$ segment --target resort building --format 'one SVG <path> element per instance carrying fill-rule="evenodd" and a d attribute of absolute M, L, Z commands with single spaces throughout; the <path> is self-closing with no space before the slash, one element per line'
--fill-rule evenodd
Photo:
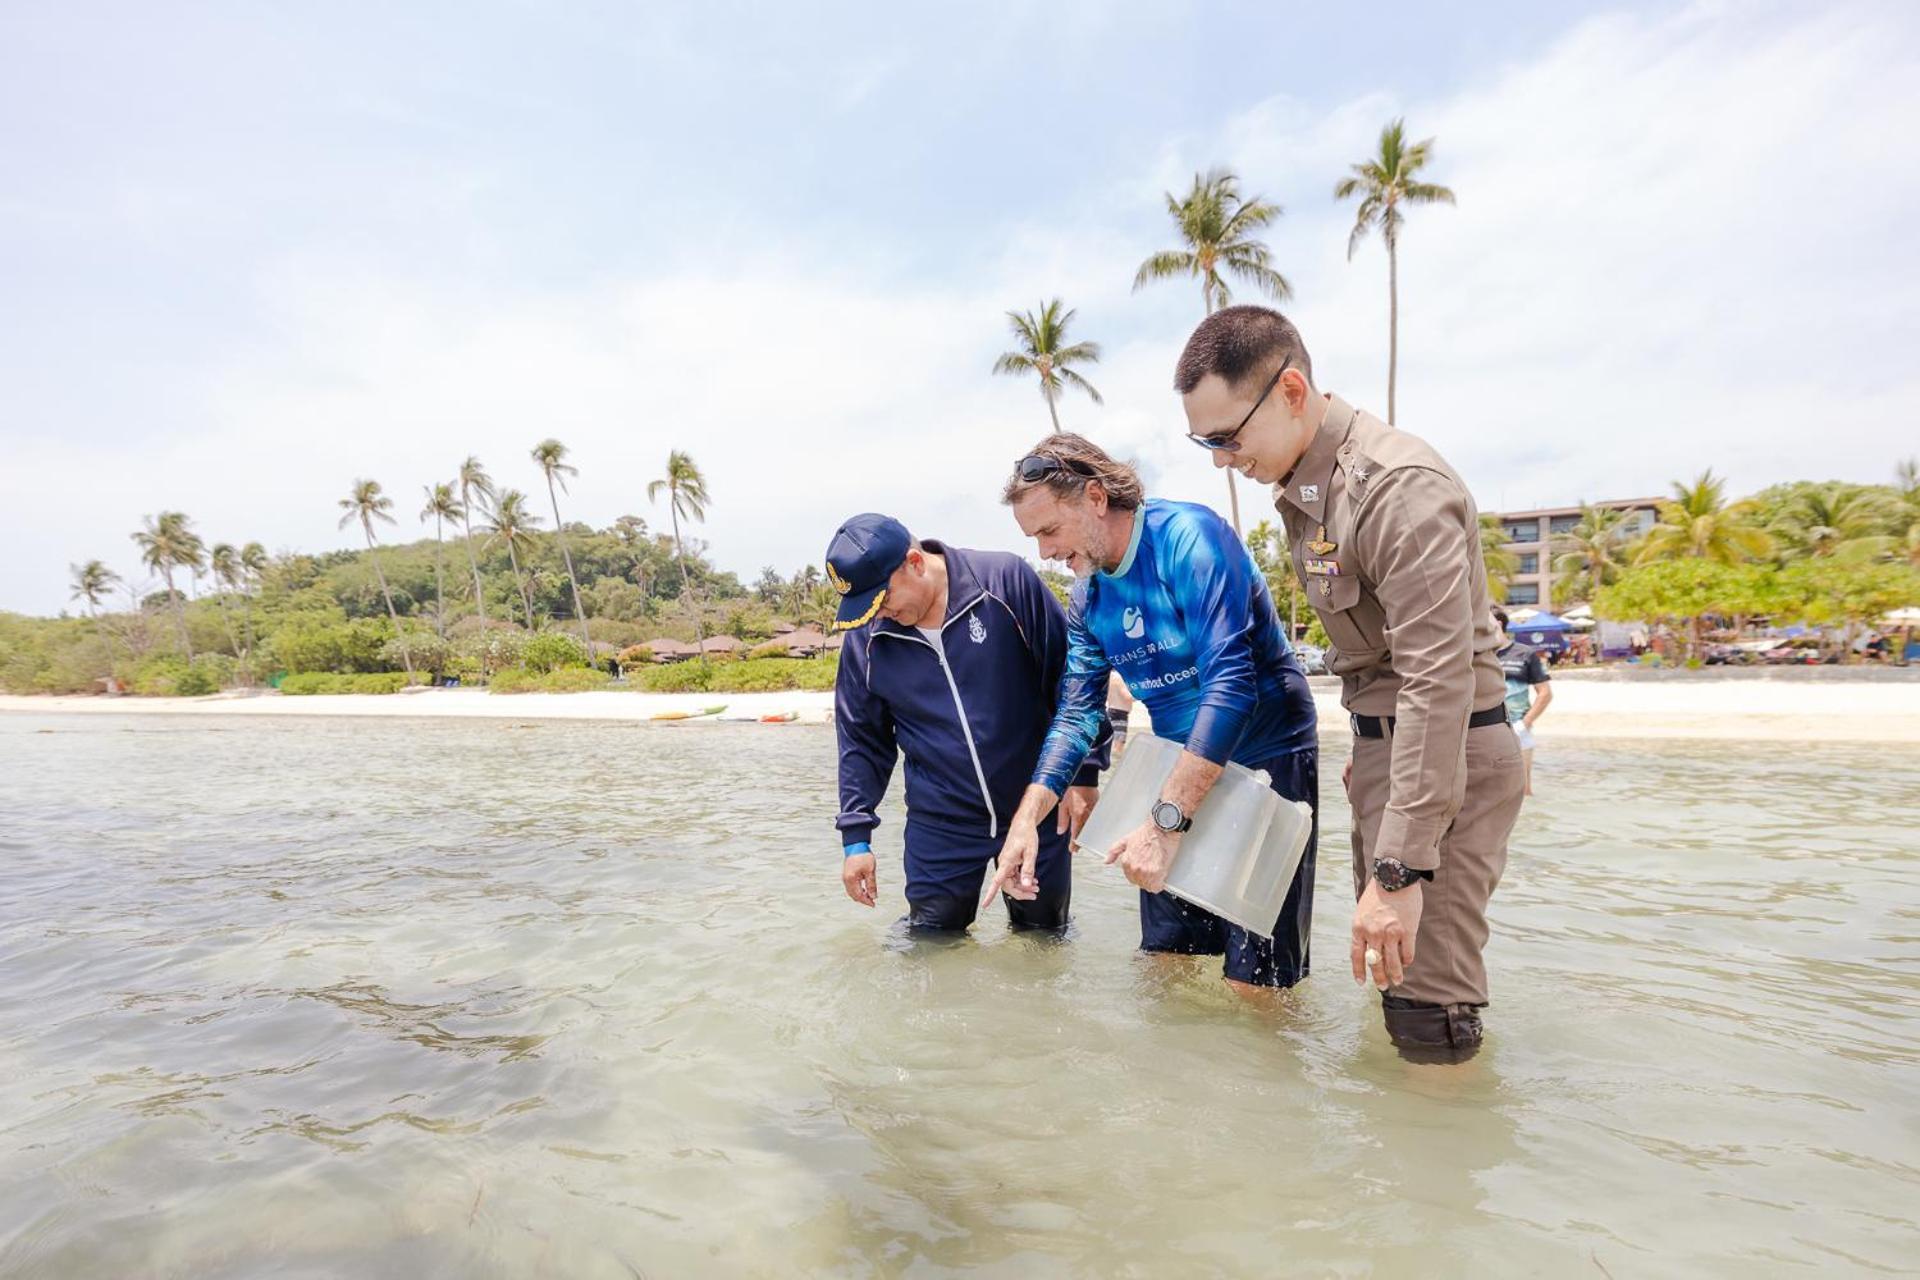
<path fill-rule="evenodd" d="M 1506 605 L 1549 608 L 1553 600 L 1553 540 L 1572 531 L 1580 522 L 1579 506 L 1498 513 L 1498 517 L 1508 537 L 1507 548 L 1519 562 L 1505 598 Z M 1654 525 L 1662 498 L 1637 499 L 1600 501 L 1588 505 L 1631 512 L 1632 520 L 1626 536 L 1636 538 Z"/>

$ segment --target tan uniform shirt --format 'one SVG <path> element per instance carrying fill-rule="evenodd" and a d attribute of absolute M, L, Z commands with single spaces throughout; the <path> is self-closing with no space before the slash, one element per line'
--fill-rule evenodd
<path fill-rule="evenodd" d="M 1492 621 L 1475 502 L 1450 466 L 1426 443 L 1330 395 L 1327 412 L 1307 453 L 1275 491 L 1298 577 L 1332 641 L 1328 668 L 1343 680 L 1343 705 L 1354 714 L 1398 717 L 1392 734 L 1391 789 L 1374 856 L 1397 858 L 1417 870 L 1438 868 L 1440 843 L 1465 798 L 1467 719 L 1473 711 L 1501 705 L 1505 688 L 1496 650 L 1505 642 Z"/>

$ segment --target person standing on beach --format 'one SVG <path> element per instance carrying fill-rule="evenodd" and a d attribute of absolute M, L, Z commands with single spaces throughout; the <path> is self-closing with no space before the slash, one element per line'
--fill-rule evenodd
<path fill-rule="evenodd" d="M 1185 746 L 1155 805 L 1138 815 L 1139 825 L 1107 854 L 1141 890 L 1141 949 L 1150 952 L 1223 955 L 1227 980 L 1249 987 L 1290 987 L 1307 976 L 1317 823 L 1269 939 L 1164 893 L 1165 880 L 1194 814 L 1229 760 L 1268 773 L 1279 796 L 1318 807 L 1316 716 L 1304 675 L 1285 638 L 1267 587 L 1245 545 L 1221 517 L 1202 505 L 1147 499 L 1136 471 L 1077 434 L 1054 434 L 1020 460 L 1002 495 L 1022 528 L 1048 560 L 1063 560 L 1076 575 L 1069 613 L 1069 650 L 1057 708 L 1024 799 L 1009 826 L 992 887 L 1015 898 L 1032 897 L 1040 825 L 1108 724 L 1108 673 L 1116 671 L 1149 710 L 1156 735 Z"/>
<path fill-rule="evenodd" d="M 1488 934 L 1487 905 L 1505 867 L 1508 839 L 1522 802 L 1524 779 L 1518 743 L 1508 724 L 1494 623 L 1479 546 L 1477 509 L 1465 485 L 1433 447 L 1314 387 L 1310 357 L 1294 324 L 1272 309 L 1238 304 L 1214 313 L 1195 329 L 1177 362 L 1175 378 L 1193 441 L 1255 482 L 1273 485 L 1297 574 L 1330 638 L 1329 669 L 1340 677 L 1355 736 L 1346 778 L 1352 814 L 1355 911 L 1349 935 L 1352 974 L 1381 988 L 1386 1030 L 1404 1057 L 1457 1062 L 1477 1051 L 1484 1034 L 1480 1011 L 1490 1000 L 1483 954 Z"/>
<path fill-rule="evenodd" d="M 873 908 L 879 891 L 872 843 L 878 805 L 902 754 L 906 774 L 905 879 L 909 926 L 916 931 L 963 931 L 974 922 L 982 884 L 1040 752 L 1067 654 L 1066 614 L 1032 567 L 1016 556 L 914 540 L 899 520 L 873 513 L 852 517 L 835 532 L 826 555 L 827 576 L 841 596 L 834 629 L 849 631 L 836 678 L 835 721 L 838 744 L 843 887 L 852 900 Z M 1068 921 L 1071 892 L 1069 841 L 1092 807 L 1107 748 L 1104 731 L 1041 844 L 1037 892 L 1006 901 L 1013 927 L 1059 929 Z"/>
<path fill-rule="evenodd" d="M 1531 771 L 1536 742 L 1531 729 L 1551 702 L 1553 695 L 1549 674 L 1538 650 L 1510 637 L 1509 617 L 1501 607 L 1493 606 L 1492 613 L 1501 634 L 1508 641 L 1497 653 L 1505 681 L 1507 714 L 1521 749 L 1526 796 L 1532 797 Z"/>

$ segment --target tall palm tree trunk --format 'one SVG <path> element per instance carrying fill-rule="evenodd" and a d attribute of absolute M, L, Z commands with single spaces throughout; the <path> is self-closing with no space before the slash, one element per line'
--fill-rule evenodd
<path fill-rule="evenodd" d="M 589 664 L 593 662 L 593 647 L 587 625 L 587 619 L 581 599 L 568 544 L 563 529 L 552 476 L 548 474 L 550 499 L 555 517 L 556 534 L 562 549 L 564 563 L 568 574 L 572 598 Z"/>
<path fill-rule="evenodd" d="M 1055 394 L 1049 389 L 1045 396 L 1055 434 L 1061 433 L 1061 428 L 1057 413 Z"/>
<path fill-rule="evenodd" d="M 404 666 L 411 684 L 413 673 L 410 658 L 410 647 L 402 630 L 396 609 L 392 600 L 389 587 L 375 549 L 375 542 L 369 525 L 366 531 L 370 557 L 376 573 L 396 636 L 400 640 Z"/>
<path fill-rule="evenodd" d="M 436 629 L 440 639 L 445 640 L 444 597 L 444 579 L 443 562 L 444 558 L 443 519 L 436 510 Z"/>
<path fill-rule="evenodd" d="M 184 602 L 176 589 L 171 564 L 163 572 L 169 595 L 174 605 L 175 618 L 183 650 L 189 664 L 193 661 L 193 653 L 184 610 Z"/>
<path fill-rule="evenodd" d="M 1388 245 L 1390 268 L 1390 319 L 1388 409 L 1387 421 L 1392 426 L 1396 420 L 1397 350 L 1397 246 L 1391 240 Z"/>
<path fill-rule="evenodd" d="M 485 619 L 484 602 L 481 577 L 472 545 L 470 513 L 470 500 L 463 491 L 462 516 L 466 551 L 472 575 L 477 615 L 484 624 Z"/>
<path fill-rule="evenodd" d="M 529 633 L 535 629 L 531 606 L 530 596 L 518 565 L 517 556 L 511 537 L 507 538 L 510 560 L 516 586 L 522 599 L 525 612 L 526 624 Z"/>
<path fill-rule="evenodd" d="M 1236 474 L 1231 466 L 1224 468 L 1229 494 L 1229 501 L 1232 526 L 1237 536 L 1242 533 L 1241 516 L 1237 493 Z M 1203 297 L 1208 317 L 1215 312 L 1214 295 L 1210 276 L 1203 276 Z"/>
<path fill-rule="evenodd" d="M 243 627 L 245 639 L 245 652 L 242 664 L 243 678 L 250 687 L 255 681 L 253 662 L 254 636 L 251 616 L 252 592 L 243 590 Z"/>
<path fill-rule="evenodd" d="M 669 507 L 673 525 L 675 543 L 683 578 L 683 590 L 693 611 L 696 628 L 697 645 L 701 661 L 705 662 L 706 656 L 704 648 L 704 621 L 700 607 L 694 595 L 677 516 L 677 508 L 671 499 L 674 495 L 670 495 Z"/>
<path fill-rule="evenodd" d="M 224 590 L 218 597 L 221 610 L 224 628 L 229 639 L 230 646 L 238 659 L 240 647 L 237 634 L 233 626 L 230 608 Z"/>

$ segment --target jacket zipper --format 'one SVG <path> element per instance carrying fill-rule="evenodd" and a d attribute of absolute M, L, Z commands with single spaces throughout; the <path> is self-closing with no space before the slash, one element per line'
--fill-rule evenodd
<path fill-rule="evenodd" d="M 997 816 L 960 692 L 942 648 L 936 648 L 922 636 L 909 636 L 901 632 L 880 632 L 879 635 L 891 635 L 921 643 L 933 651 L 949 686 L 984 804 L 989 814 L 989 838 L 998 837 Z M 942 624 L 943 647 L 945 628 L 970 612 L 977 600 Z"/>

